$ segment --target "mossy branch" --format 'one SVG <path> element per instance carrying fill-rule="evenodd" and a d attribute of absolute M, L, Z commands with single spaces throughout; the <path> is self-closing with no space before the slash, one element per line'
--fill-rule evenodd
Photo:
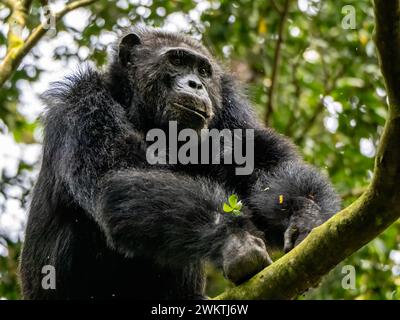
<path fill-rule="evenodd" d="M 3 4 L 11 9 L 13 8 L 15 1 L 13 0 L 0 0 L 1 4 L 2 2 Z"/>
<path fill-rule="evenodd" d="M 389 114 L 376 156 L 373 180 L 365 192 L 352 204 L 340 212 L 325 223 L 312 231 L 308 237 L 297 247 L 248 281 L 241 285 L 228 290 L 214 299 L 292 299 L 319 283 L 320 279 L 340 262 L 377 236 L 400 217 L 400 77 L 400 12 L 400 0 L 374 0 L 376 25 L 375 32 L 375 40 L 378 51 L 380 64 L 389 98 Z"/>
<path fill-rule="evenodd" d="M 22 31 L 26 24 L 26 20 L 33 0 L 16 0 L 14 1 L 7 1 L 5 4 L 10 8 L 12 13 L 8 19 L 9 30 L 7 37 L 7 45 L 8 51 L 23 45 L 23 40 L 21 36 Z"/>
<path fill-rule="evenodd" d="M 14 3 L 12 7 L 13 12 L 9 21 L 11 33 L 9 32 L 7 39 L 8 44 L 7 53 L 0 65 L 0 88 L 3 86 L 20 64 L 22 60 L 47 32 L 47 28 L 42 24 L 36 27 L 25 41 L 21 38 L 21 34 L 20 32 L 25 25 L 27 13 L 28 13 L 30 5 L 32 1 L 26 0 L 19 0 Z M 80 0 L 68 3 L 62 10 L 55 14 L 55 19 L 56 23 L 64 17 L 68 13 L 78 8 L 89 5 L 97 1 L 98 0 Z"/>

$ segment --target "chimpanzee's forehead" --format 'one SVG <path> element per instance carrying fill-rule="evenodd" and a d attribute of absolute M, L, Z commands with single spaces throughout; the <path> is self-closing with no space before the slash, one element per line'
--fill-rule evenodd
<path fill-rule="evenodd" d="M 158 50 L 158 54 L 161 55 L 165 54 L 172 51 L 184 51 L 191 54 L 199 57 L 205 60 L 210 60 L 210 56 L 203 53 L 198 50 L 196 50 L 191 46 L 188 45 L 184 43 L 180 43 L 180 45 L 176 46 L 168 46 L 170 45 L 161 46 Z"/>
<path fill-rule="evenodd" d="M 147 45 L 158 51 L 164 51 L 169 49 L 167 48 L 186 48 L 190 50 L 194 51 L 210 59 L 212 59 L 210 52 L 198 41 L 194 39 L 189 36 L 177 33 L 172 33 L 160 31 L 156 30 L 158 31 L 148 35 L 150 37 L 145 37 L 144 42 Z"/>

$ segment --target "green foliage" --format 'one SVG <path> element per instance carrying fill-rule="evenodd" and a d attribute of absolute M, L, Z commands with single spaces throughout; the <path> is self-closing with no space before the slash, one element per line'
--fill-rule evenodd
<path fill-rule="evenodd" d="M 395 270 L 399 268 L 390 257 L 390 254 L 394 248 L 399 248 L 400 236 L 400 221 L 393 225 L 380 237 L 376 239 L 345 260 L 328 274 L 318 288 L 309 290 L 302 298 L 309 299 L 371 299 L 398 300 L 400 291 L 400 272 Z M 356 285 L 354 290 L 350 289 L 344 289 L 341 284 L 343 277 L 342 268 L 347 265 L 354 266 L 356 273 Z"/>
<path fill-rule="evenodd" d="M 225 203 L 223 205 L 223 210 L 224 212 L 233 214 L 234 216 L 238 216 L 241 214 L 241 210 L 243 205 L 241 201 L 238 201 L 238 199 L 237 195 L 233 194 L 228 199 L 229 204 Z"/>

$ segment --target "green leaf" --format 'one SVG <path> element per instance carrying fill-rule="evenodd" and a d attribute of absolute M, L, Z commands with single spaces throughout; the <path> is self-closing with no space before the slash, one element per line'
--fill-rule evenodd
<path fill-rule="evenodd" d="M 235 209 L 240 211 L 241 210 L 243 206 L 242 201 L 239 201 L 236 205 L 234 209 Z"/>
<path fill-rule="evenodd" d="M 223 205 L 223 211 L 228 213 L 233 211 L 234 209 L 227 204 L 225 202 Z"/>
<path fill-rule="evenodd" d="M 232 211 L 232 214 L 236 216 L 237 216 L 241 215 L 241 211 L 240 210 L 236 210 L 236 209 Z"/>
<path fill-rule="evenodd" d="M 234 194 L 232 194 L 229 198 L 228 200 L 231 207 L 234 208 L 235 208 L 235 205 L 236 207 L 238 201 L 238 197 Z"/>

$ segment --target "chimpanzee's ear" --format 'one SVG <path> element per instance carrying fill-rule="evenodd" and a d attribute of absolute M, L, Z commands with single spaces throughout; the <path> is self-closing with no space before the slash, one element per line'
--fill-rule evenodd
<path fill-rule="evenodd" d="M 138 35 L 134 33 L 130 33 L 122 38 L 119 45 L 119 57 L 120 61 L 123 66 L 126 66 L 129 61 L 130 63 L 131 56 L 131 52 L 134 46 L 138 45 L 142 42 L 141 41 Z"/>

